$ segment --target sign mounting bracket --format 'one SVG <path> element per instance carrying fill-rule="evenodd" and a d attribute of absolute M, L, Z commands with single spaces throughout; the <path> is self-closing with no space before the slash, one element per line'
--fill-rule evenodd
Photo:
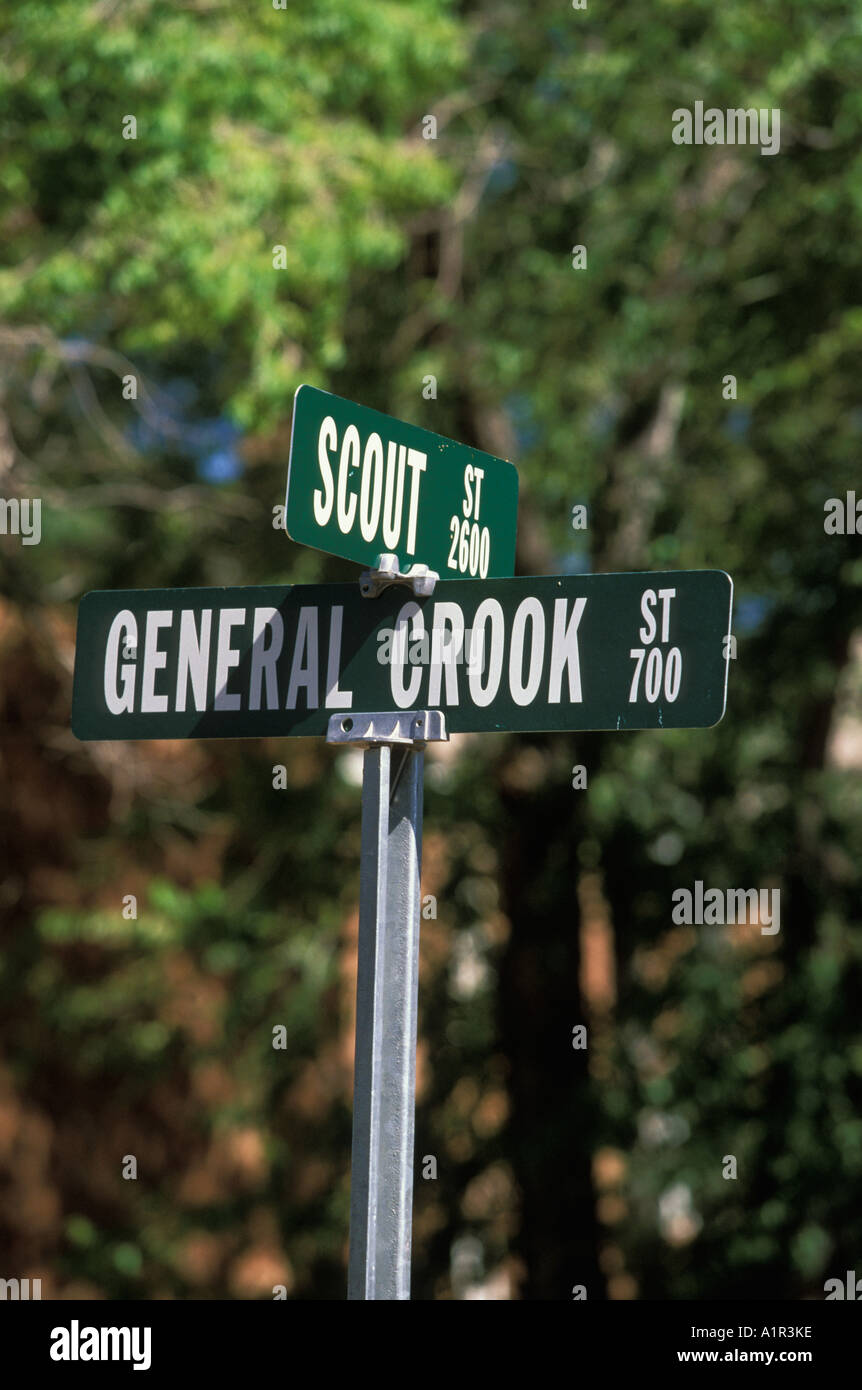
<path fill-rule="evenodd" d="M 412 588 L 413 593 L 418 597 L 428 597 L 433 594 L 439 574 L 424 564 L 414 564 L 405 572 L 400 571 L 398 555 L 386 553 L 377 556 L 376 565 L 363 572 L 360 578 L 360 591 L 364 597 L 377 597 L 389 585 L 404 585 Z"/>
<path fill-rule="evenodd" d="M 415 750 L 422 750 L 428 742 L 448 741 L 449 737 L 446 727 L 445 714 L 438 710 L 423 711 L 355 713 L 338 713 L 331 716 L 327 733 L 327 743 L 358 746 L 366 749 L 384 744 L 410 746 Z"/>

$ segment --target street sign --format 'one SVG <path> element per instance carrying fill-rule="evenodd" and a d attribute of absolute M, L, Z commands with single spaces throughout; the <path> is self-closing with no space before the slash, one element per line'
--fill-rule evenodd
<path fill-rule="evenodd" d="M 371 567 L 382 553 L 397 555 L 401 570 L 423 563 L 444 578 L 494 578 L 514 574 L 519 475 L 511 463 L 304 384 L 295 395 L 285 509 L 287 534 L 295 541 Z"/>
<path fill-rule="evenodd" d="M 333 712 L 440 709 L 450 732 L 493 730 L 545 731 L 709 727 L 724 715 L 733 581 L 720 570 L 441 581 L 430 598 L 418 599 L 393 586 L 374 599 L 362 598 L 357 584 L 93 592 L 84 597 L 79 610 L 72 726 L 80 739 L 138 739 L 325 735 Z"/>

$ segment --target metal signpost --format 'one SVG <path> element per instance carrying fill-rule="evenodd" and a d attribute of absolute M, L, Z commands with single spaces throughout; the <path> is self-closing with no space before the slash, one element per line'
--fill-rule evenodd
<path fill-rule="evenodd" d="M 400 714 L 381 713 L 331 717 L 328 742 L 358 744 L 364 747 L 356 1034 L 348 1300 L 404 1300 L 409 1298 L 413 1176 L 424 744 L 447 738 L 443 716 L 434 710 Z"/>
<path fill-rule="evenodd" d="M 348 1298 L 367 1300 L 408 1300 L 410 1275 L 424 748 L 456 731 L 543 731 L 710 727 L 724 715 L 733 583 L 722 571 L 703 571 L 512 578 L 518 480 L 512 465 L 305 386 L 297 392 L 287 498 L 288 530 L 292 538 L 374 564 L 357 584 L 94 592 L 82 599 L 78 619 L 72 725 L 79 739 L 223 738 L 314 735 L 364 748 L 356 1037 Z M 472 576 L 438 581 L 437 571 Z"/>

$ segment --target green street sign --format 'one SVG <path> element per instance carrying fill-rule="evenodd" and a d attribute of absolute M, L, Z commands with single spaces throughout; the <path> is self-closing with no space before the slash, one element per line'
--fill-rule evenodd
<path fill-rule="evenodd" d="M 441 709 L 450 732 L 503 730 L 542 731 L 708 727 L 720 721 L 725 708 L 733 581 L 720 570 L 438 582 L 433 596 L 417 600 L 396 586 L 369 600 L 353 584 L 92 592 L 79 607 L 72 726 L 79 739 L 146 739 L 324 735 L 332 713 Z"/>
<path fill-rule="evenodd" d="M 295 395 L 285 509 L 287 534 L 295 541 L 372 567 L 381 553 L 396 554 L 402 571 L 414 564 L 425 564 L 444 578 L 493 578 L 513 575 L 517 521 L 518 473 L 511 463 L 304 384 Z"/>

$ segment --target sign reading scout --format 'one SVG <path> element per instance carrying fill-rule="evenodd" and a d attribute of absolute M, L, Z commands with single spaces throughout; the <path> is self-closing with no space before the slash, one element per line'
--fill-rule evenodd
<path fill-rule="evenodd" d="M 293 540 L 371 566 L 382 553 L 397 555 L 402 570 L 420 562 L 444 577 L 489 578 L 513 575 L 518 501 L 518 474 L 511 463 L 304 384 L 295 395 L 285 513 L 287 533 Z"/>

